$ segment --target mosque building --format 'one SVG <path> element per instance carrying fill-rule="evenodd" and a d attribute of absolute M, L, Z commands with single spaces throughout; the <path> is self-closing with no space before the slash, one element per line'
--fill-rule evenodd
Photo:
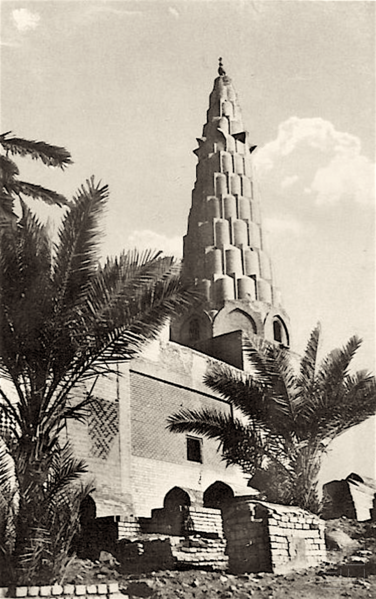
<path fill-rule="evenodd" d="M 200 504 L 211 489 L 228 487 L 234 495 L 249 495 L 248 481 L 239 468 L 226 466 L 221 459 L 217 443 L 194 435 L 174 434 L 167 430 L 167 418 L 182 408 L 214 408 L 230 414 L 230 405 L 203 384 L 203 377 L 209 365 L 219 360 L 240 369 L 244 368 L 243 351 L 244 339 L 255 335 L 286 346 L 290 345 L 290 321 L 281 304 L 280 295 L 274 284 L 270 259 L 265 249 L 259 198 L 255 190 L 252 168 L 253 140 L 244 128 L 238 98 L 231 80 L 220 61 L 217 77 L 210 95 L 206 121 L 195 152 L 198 160 L 187 231 L 184 238 L 183 277 L 200 288 L 205 296 L 202 306 L 172 323 L 169 334 L 162 335 L 136 359 L 120 365 L 118 375 L 99 380 L 94 388 L 95 401 L 87 424 L 69 423 L 68 432 L 77 454 L 87 461 L 96 488 L 92 495 L 98 517 L 117 517 L 128 523 L 139 517 L 150 517 L 151 510 L 162 507 L 166 496 L 173 488 L 188 489 Z"/>

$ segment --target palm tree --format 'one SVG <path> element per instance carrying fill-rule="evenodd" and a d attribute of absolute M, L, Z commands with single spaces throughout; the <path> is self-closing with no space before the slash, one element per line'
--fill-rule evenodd
<path fill-rule="evenodd" d="M 0 375 L 11 383 L 16 393 L 16 401 L 0 388 L 0 414 L 9 424 L 10 434 L 6 438 L 8 449 L 14 460 L 20 500 L 14 553 L 21 564 L 30 553 L 30 541 L 39 521 L 31 515 L 30 502 L 42 502 L 56 456 L 60 455 L 59 436 L 68 418 L 83 419 L 91 397 L 77 403 L 71 394 L 77 384 L 90 378 L 115 371 L 117 362 L 133 358 L 147 340 L 155 338 L 169 316 L 178 314 L 197 300 L 199 296 L 182 285 L 179 266 L 173 259 L 151 251 L 122 253 L 119 258 L 107 260 L 103 267 L 98 265 L 99 219 L 106 204 L 109 189 L 91 180 L 80 189 L 62 221 L 57 242 L 52 244 L 44 227 L 24 204 L 22 217 L 13 233 L 0 237 L 0 320 L 2 331 L 0 347 Z M 68 481 L 76 478 L 84 467 L 76 464 L 70 471 Z"/>
<path fill-rule="evenodd" d="M 40 141 L 27 140 L 13 136 L 10 131 L 0 135 L 0 145 L 5 153 L 0 155 L 0 184 L 1 188 L 0 195 L 0 224 L 6 224 L 13 223 L 17 217 L 14 211 L 14 201 L 25 196 L 41 200 L 48 204 L 61 206 L 68 204 L 68 200 L 62 195 L 41 186 L 23 181 L 18 178 L 19 172 L 17 165 L 10 157 L 18 155 L 22 157 L 29 156 L 33 159 L 39 160 L 47 166 L 64 169 L 68 165 L 72 164 L 71 156 L 65 148 L 48 144 Z"/>
<path fill-rule="evenodd" d="M 317 480 L 321 459 L 331 441 L 348 429 L 362 422 L 376 412 L 376 387 L 374 377 L 363 370 L 351 375 L 348 367 L 362 341 L 354 335 L 343 348 L 334 350 L 318 366 L 317 358 L 321 327 L 317 326 L 313 331 L 299 365 L 295 364 L 293 356 L 287 348 L 254 338 L 246 350 L 250 368 L 249 372 L 240 371 L 223 364 L 214 365 L 205 376 L 205 383 L 229 401 L 239 415 L 234 418 L 221 412 L 212 410 L 182 410 L 169 418 L 168 430 L 175 432 L 192 432 L 220 441 L 223 458 L 227 464 L 237 464 L 249 475 L 264 473 L 265 487 L 269 500 L 298 505 L 315 512 L 319 510 Z"/>

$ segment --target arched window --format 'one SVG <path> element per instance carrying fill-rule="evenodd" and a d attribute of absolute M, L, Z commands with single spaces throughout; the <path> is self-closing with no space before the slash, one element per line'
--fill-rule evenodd
<path fill-rule="evenodd" d="M 282 328 L 281 324 L 278 320 L 274 320 L 273 325 L 273 336 L 274 340 L 281 343 L 282 341 Z"/>
<path fill-rule="evenodd" d="M 289 336 L 288 331 L 285 324 L 281 318 L 277 316 L 275 316 L 272 323 L 273 329 L 273 339 L 274 341 L 283 345 L 287 347 L 289 346 Z"/>

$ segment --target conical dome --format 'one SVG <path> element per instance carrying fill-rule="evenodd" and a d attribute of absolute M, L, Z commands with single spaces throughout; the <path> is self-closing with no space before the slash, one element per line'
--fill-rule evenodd
<path fill-rule="evenodd" d="M 196 180 L 192 195 L 192 204 L 188 220 L 188 229 L 184 240 L 183 275 L 186 280 L 199 286 L 205 294 L 206 303 L 202 310 L 211 320 L 211 337 L 228 332 L 236 327 L 244 332 L 260 335 L 288 344 L 287 317 L 280 305 L 279 294 L 274 287 L 270 259 L 264 248 L 259 197 L 255 194 L 252 169 L 252 154 L 256 146 L 251 144 L 249 134 L 244 128 L 238 98 L 231 79 L 227 75 L 220 61 L 219 75 L 215 80 L 209 99 L 209 107 L 202 137 L 198 138 L 198 148 L 193 152 L 197 155 Z M 177 340 L 187 344 L 187 334 L 179 335 Z M 206 322 L 203 334 L 208 335 L 210 328 Z M 195 337 L 202 341 L 202 335 L 197 333 L 197 322 Z"/>

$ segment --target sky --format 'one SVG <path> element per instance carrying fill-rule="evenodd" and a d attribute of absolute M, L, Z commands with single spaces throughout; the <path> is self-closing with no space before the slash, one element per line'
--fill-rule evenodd
<path fill-rule="evenodd" d="M 91 174 L 110 187 L 110 198 L 103 224 L 102 255 L 115 255 L 129 247 L 153 247 L 181 257 L 197 161 L 193 153 L 205 122 L 209 96 L 217 73 L 219 55 L 238 93 L 244 124 L 258 150 L 253 155 L 266 235 L 276 278 L 291 320 L 292 348 L 301 353 L 316 322 L 322 322 L 321 356 L 344 344 L 354 333 L 364 339 L 353 368 L 375 371 L 375 3 L 371 1 L 209 0 L 100 1 L 90 0 L 1 1 L 1 130 L 67 147 L 75 163 L 63 173 L 24 159 L 18 162 L 23 178 L 71 196 Z M 346 476 L 352 466 L 365 475 L 375 476 L 375 420 L 370 421 L 339 439 L 328 461 Z M 57 223 L 60 209 L 47 209 L 39 204 L 36 208 L 41 217 Z M 349 456 L 345 465 L 342 452 Z"/>

